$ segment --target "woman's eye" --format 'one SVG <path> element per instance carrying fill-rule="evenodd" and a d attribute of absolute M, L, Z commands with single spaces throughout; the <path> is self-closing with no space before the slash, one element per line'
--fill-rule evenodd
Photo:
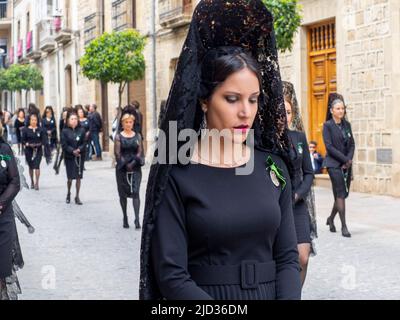
<path fill-rule="evenodd" d="M 255 98 L 251 98 L 250 101 L 251 104 L 255 104 L 258 103 L 258 98 L 257 97 Z"/>
<path fill-rule="evenodd" d="M 234 103 L 238 101 L 238 99 L 236 97 L 232 96 L 229 96 L 225 97 L 225 98 L 228 103 Z"/>

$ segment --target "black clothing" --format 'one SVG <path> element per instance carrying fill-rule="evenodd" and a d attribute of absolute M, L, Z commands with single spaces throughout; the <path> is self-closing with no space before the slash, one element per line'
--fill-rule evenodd
<path fill-rule="evenodd" d="M 4 156 L 8 159 L 3 159 L 6 166 L 0 165 L 0 206 L 2 206 L 0 217 L 0 278 L 3 279 L 10 276 L 12 273 L 12 252 L 16 237 L 15 219 L 12 207 L 12 202 L 20 190 L 20 180 L 17 165 L 12 151 L 9 145 L 2 140 L 0 143 L 0 155 Z"/>
<path fill-rule="evenodd" d="M 47 142 L 47 135 L 45 131 L 41 127 L 37 127 L 35 130 L 26 126 L 23 131 L 22 138 L 22 142 L 25 146 L 25 155 L 26 161 L 30 169 L 40 169 L 40 164 L 42 159 L 43 153 L 43 146 L 45 146 Z"/>
<path fill-rule="evenodd" d="M 161 124 L 166 139 L 157 139 L 157 153 L 167 155 L 167 164 L 157 163 L 151 166 L 147 187 L 141 247 L 140 276 L 140 299 L 151 300 L 163 298 L 156 281 L 151 256 L 151 245 L 159 204 L 169 197 L 164 197 L 164 193 L 169 183 L 170 173 L 173 167 L 175 152 L 169 152 L 169 145 L 178 145 L 178 149 L 184 142 L 177 142 L 179 133 L 186 129 L 191 129 L 198 131 L 202 122 L 204 113 L 201 109 L 199 96 L 201 78 L 202 74 L 201 69 L 203 59 L 206 53 L 222 46 L 237 46 L 246 50 L 259 62 L 262 87 L 256 119 L 253 126 L 254 132 L 255 144 L 261 148 L 272 150 L 281 156 L 287 164 L 288 137 L 286 131 L 287 122 L 282 90 L 282 84 L 280 75 L 272 15 L 261 0 L 238 0 L 234 1 L 216 0 L 211 1 L 201 0 L 193 13 L 193 18 L 181 53 L 178 60 L 178 64 L 166 104 L 166 111 Z M 170 121 L 176 121 L 178 131 L 176 135 L 169 136 L 169 127 Z M 286 278 L 282 272 L 278 278 Z M 297 291 L 293 289 L 293 295 L 297 296 Z M 282 296 L 280 289 L 277 296 Z M 196 184 L 194 178 L 191 183 Z M 290 274 L 287 279 L 291 279 Z"/>
<path fill-rule="evenodd" d="M 57 131 L 56 122 L 54 118 L 53 118 L 49 120 L 46 118 L 45 117 L 42 121 L 42 126 L 43 128 L 47 134 L 48 138 L 48 142 L 51 146 L 52 150 L 53 149 L 56 147 L 57 141 Z M 50 131 L 50 135 L 49 133 Z"/>
<path fill-rule="evenodd" d="M 42 119 L 40 113 L 38 112 L 33 112 L 32 114 L 36 114 L 38 121 L 37 126 L 40 127 L 42 123 Z M 28 127 L 30 124 L 29 125 L 30 117 L 31 114 L 30 114 L 28 113 L 25 118 L 25 127 Z"/>
<path fill-rule="evenodd" d="M 98 133 L 102 131 L 102 119 L 100 115 L 97 111 L 92 112 L 94 113 L 89 113 L 88 116 L 90 131 L 92 133 Z"/>
<path fill-rule="evenodd" d="M 19 144 L 21 143 L 22 131 L 24 129 L 25 125 L 25 121 L 21 121 L 17 118 L 16 118 L 14 123 L 15 133 L 16 133 L 17 143 Z"/>
<path fill-rule="evenodd" d="M 81 127 L 85 130 L 85 134 L 86 133 L 90 131 L 90 126 L 89 119 L 88 119 L 81 121 L 81 120 L 79 121 L 80 125 L 80 127 Z"/>
<path fill-rule="evenodd" d="M 353 159 L 354 154 L 355 150 L 355 144 L 353 135 L 350 123 L 342 119 L 342 123 L 338 125 L 333 119 L 332 119 L 324 123 L 323 130 L 323 137 L 327 152 L 327 154 L 323 164 L 324 167 L 331 168 L 339 168 L 343 165 L 348 161 Z"/>
<path fill-rule="evenodd" d="M 309 155 L 307 139 L 303 132 L 290 130 L 289 133 L 289 138 L 291 146 L 290 153 L 294 172 L 292 181 L 294 208 L 293 208 L 297 239 L 298 243 L 311 243 L 311 238 L 310 217 L 305 200 L 310 191 L 314 177 L 314 173 Z M 297 201 L 295 202 L 294 198 L 295 194 L 299 195 Z"/>
<path fill-rule="evenodd" d="M 140 185 L 142 173 L 141 172 L 141 168 L 144 164 L 144 158 L 142 146 L 142 140 L 140 134 L 136 133 L 134 137 L 128 138 L 125 137 L 120 133 L 115 136 L 115 148 L 114 148 L 117 165 L 116 166 L 116 176 L 119 195 L 125 197 L 132 197 L 139 194 Z"/>
<path fill-rule="evenodd" d="M 324 161 L 324 167 L 327 167 L 330 178 L 335 199 L 338 198 L 348 198 L 352 176 L 352 168 L 343 168 L 341 167 L 349 161 L 353 159 L 355 150 L 355 143 L 350 123 L 346 120 L 342 120 L 341 124 L 336 124 L 334 120 L 332 119 L 324 123 L 323 132 L 323 136 L 327 151 L 327 155 Z"/>
<path fill-rule="evenodd" d="M 83 179 L 83 172 L 85 157 L 85 151 L 87 142 L 84 128 L 78 126 L 74 129 L 67 127 L 63 129 L 61 136 L 61 141 L 64 157 L 65 167 L 66 165 L 67 178 L 68 180 L 79 179 Z M 80 156 L 74 156 L 73 151 L 77 149 L 81 150 L 80 151 Z"/>
<path fill-rule="evenodd" d="M 256 149 L 254 157 L 254 171 L 249 175 L 235 175 L 235 168 L 217 168 L 200 164 L 178 165 L 173 166 L 163 199 L 158 210 L 151 246 L 155 275 L 163 296 L 168 299 L 300 299 L 301 290 L 296 235 L 294 228 L 290 182 L 286 167 L 280 158 Z M 238 272 L 237 279 L 222 281 L 201 285 L 212 267 L 221 269 L 215 273 L 223 273 L 230 269 L 237 267 L 249 260 L 268 266 L 269 273 L 262 276 L 266 280 L 250 289 L 242 288 Z M 267 156 L 272 157 L 278 167 L 282 168 L 287 184 L 283 191 L 281 185 L 275 186 L 270 177 L 269 169 L 265 169 Z M 216 274 L 213 278 L 223 277 Z"/>
<path fill-rule="evenodd" d="M 65 124 L 65 121 L 62 117 L 59 121 L 59 126 L 60 134 L 64 128 Z"/>

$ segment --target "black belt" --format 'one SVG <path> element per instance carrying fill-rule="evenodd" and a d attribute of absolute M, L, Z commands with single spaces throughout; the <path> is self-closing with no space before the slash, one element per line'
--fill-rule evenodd
<path fill-rule="evenodd" d="M 240 284 L 243 289 L 253 289 L 257 288 L 259 284 L 274 281 L 276 278 L 276 266 L 274 261 L 263 263 L 251 260 L 244 260 L 238 265 L 195 265 L 189 266 L 189 271 L 191 278 L 195 281 L 197 285 L 231 285 Z"/>

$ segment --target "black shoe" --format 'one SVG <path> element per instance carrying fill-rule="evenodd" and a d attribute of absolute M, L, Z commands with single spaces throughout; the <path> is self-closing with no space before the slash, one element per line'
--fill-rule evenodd
<path fill-rule="evenodd" d="M 123 228 L 127 229 L 131 228 L 130 227 L 128 223 L 128 219 L 126 218 L 124 218 L 123 223 Z"/>
<path fill-rule="evenodd" d="M 331 218 L 330 216 L 327 220 L 326 225 L 328 225 L 330 230 L 330 232 L 334 233 L 336 232 L 336 228 L 332 219 Z"/>
<path fill-rule="evenodd" d="M 66 199 L 66 203 L 69 204 L 70 202 L 70 197 L 71 197 L 70 193 L 68 193 Z"/>
<path fill-rule="evenodd" d="M 31 189 L 35 189 L 35 187 L 34 183 L 31 183 Z"/>
<path fill-rule="evenodd" d="M 83 205 L 83 204 L 79 198 L 80 197 L 75 197 L 75 203 L 78 205 Z"/>
<path fill-rule="evenodd" d="M 342 227 L 342 236 L 345 237 L 350 238 L 351 236 L 350 232 L 348 231 L 347 226 L 343 226 L 345 227 Z"/>
<path fill-rule="evenodd" d="M 136 218 L 135 221 L 135 228 L 137 229 L 141 229 L 141 226 L 138 220 Z"/>

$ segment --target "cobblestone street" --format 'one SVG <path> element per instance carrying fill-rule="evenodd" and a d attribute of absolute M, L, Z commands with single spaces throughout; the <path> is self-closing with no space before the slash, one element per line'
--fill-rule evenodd
<path fill-rule="evenodd" d="M 42 163 L 41 191 L 25 190 L 18 196 L 19 204 L 36 229 L 33 235 L 28 234 L 26 228 L 17 222 L 25 261 L 25 268 L 18 272 L 23 292 L 20 299 L 138 299 L 140 233 L 133 228 L 126 230 L 122 228 L 122 215 L 119 204 L 115 180 L 114 171 L 111 167 L 111 161 L 107 161 L 87 163 L 82 188 L 81 199 L 85 205 L 65 204 L 66 182 L 64 167 L 57 177 L 51 167 Z M 351 239 L 343 238 L 339 232 L 335 234 L 330 233 L 325 223 L 332 204 L 332 196 L 329 189 L 317 188 L 316 192 L 318 220 L 319 224 L 318 255 L 311 259 L 308 275 L 303 294 L 303 299 L 400 299 L 400 275 L 398 271 L 400 263 L 400 199 L 352 193 L 347 206 L 349 228 L 353 235 Z M 144 204 L 144 193 L 147 181 L 145 173 L 142 183 L 142 212 Z M 130 221 L 133 226 L 133 209 L 130 205 Z M 340 224 L 337 217 L 336 226 L 340 232 Z"/>

